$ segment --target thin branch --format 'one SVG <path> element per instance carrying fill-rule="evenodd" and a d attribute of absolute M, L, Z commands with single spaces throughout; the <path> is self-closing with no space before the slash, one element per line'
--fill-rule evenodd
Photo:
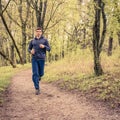
<path fill-rule="evenodd" d="M 68 35 L 73 36 L 73 34 L 69 33 L 65 28 L 64 30 Z"/>
<path fill-rule="evenodd" d="M 60 19 L 58 20 L 57 20 L 54 24 L 49 27 L 47 27 L 47 29 L 44 29 L 44 33 L 48 28 L 49 29 L 53 27 L 59 23 L 59 22 L 63 20 L 64 19 Z"/>
<path fill-rule="evenodd" d="M 33 2 L 33 0 L 31 0 L 31 2 L 33 6 L 34 7 L 30 6 L 34 9 L 38 7 L 37 6 L 38 1 Z"/>
<path fill-rule="evenodd" d="M 7 10 L 6 11 L 6 12 L 9 18 L 16 24 L 20 27 L 22 26 L 16 21 L 18 20 L 13 19 L 11 15 L 9 14 Z"/>
<path fill-rule="evenodd" d="M 7 4 L 4 9 L 4 11 L 3 9 L 1 14 L 3 14 L 7 8 L 11 0 L 9 0 Z"/>
<path fill-rule="evenodd" d="M 46 29 L 47 29 L 50 23 L 56 12 L 59 6 L 65 2 L 60 2 L 56 7 L 54 11 L 52 12 L 54 13 L 51 13 L 50 17 L 45 28 Z"/>
<path fill-rule="evenodd" d="M 13 68 L 17 67 L 15 66 L 17 65 L 14 65 L 13 61 L 8 58 L 10 57 L 8 57 L 1 51 L 0 50 L 0 54 L 5 60 L 9 61 Z"/>

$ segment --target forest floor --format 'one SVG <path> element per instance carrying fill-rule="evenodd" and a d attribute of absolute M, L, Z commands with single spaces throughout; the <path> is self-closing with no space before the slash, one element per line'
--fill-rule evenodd
<path fill-rule="evenodd" d="M 100 102 L 90 100 L 83 95 L 79 93 L 75 92 L 71 92 L 64 90 L 63 90 L 52 84 L 41 81 L 41 94 L 39 95 L 35 95 L 35 93 L 32 80 L 31 79 L 31 70 L 25 70 L 15 75 L 12 79 L 10 86 L 7 91 L 4 104 L 0 108 L 0 120 L 119 120 L 120 118 L 120 110 L 110 109 L 107 106 Z"/>

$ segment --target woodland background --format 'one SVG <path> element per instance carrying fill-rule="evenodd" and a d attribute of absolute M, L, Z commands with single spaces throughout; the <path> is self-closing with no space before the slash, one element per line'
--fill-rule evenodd
<path fill-rule="evenodd" d="M 102 70 L 99 59 L 101 51 L 107 52 L 108 56 L 112 55 L 112 50 L 119 48 L 120 44 L 120 18 L 119 11 L 120 13 L 119 4 L 119 0 L 110 0 L 112 1 L 104 0 L 78 0 L 74 1 L 64 0 L 34 0 L 36 1 L 30 0 L 8 0 L 4 1 L 0 1 L 0 17 L 1 15 L 0 23 L 1 21 L 0 28 L 0 48 L 1 46 L 0 53 L 0 66 L 4 66 L 9 64 L 8 60 L 14 68 L 17 63 L 25 64 L 25 63 L 30 62 L 30 56 L 27 51 L 27 49 L 29 42 L 34 36 L 34 30 L 37 26 L 41 26 L 43 28 L 44 34 L 48 39 L 52 48 L 52 52 L 47 56 L 47 61 L 52 61 L 61 59 L 65 56 L 74 52 L 74 53 L 79 49 L 88 49 L 93 50 L 94 54 L 94 59 L 95 67 L 96 74 L 102 74 Z M 101 69 L 99 72 L 97 72 L 97 69 Z"/>
<path fill-rule="evenodd" d="M 44 36 L 48 39 L 51 47 L 51 52 L 47 54 L 46 62 L 50 64 L 45 70 L 50 72 L 46 75 L 45 79 L 49 81 L 62 80 L 62 86 L 72 89 L 79 89 L 84 91 L 89 90 L 92 94 L 95 91 L 99 93 L 99 97 L 106 101 L 111 101 L 120 106 L 120 86 L 120 80 L 119 76 L 120 72 L 120 0 L 0 0 L 0 67 L 12 65 L 13 69 L 20 64 L 25 64 L 31 62 L 31 55 L 27 52 L 29 42 L 34 36 L 34 31 L 37 26 L 41 26 L 43 28 L 43 32 Z M 50 70 L 52 67 L 52 71 Z M 97 78 L 94 76 L 98 76 Z"/>

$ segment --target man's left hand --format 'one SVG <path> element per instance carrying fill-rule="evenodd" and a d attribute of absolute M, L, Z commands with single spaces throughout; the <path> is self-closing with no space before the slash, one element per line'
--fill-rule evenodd
<path fill-rule="evenodd" d="M 38 45 L 41 47 L 39 48 L 43 48 L 46 47 L 42 44 Z"/>

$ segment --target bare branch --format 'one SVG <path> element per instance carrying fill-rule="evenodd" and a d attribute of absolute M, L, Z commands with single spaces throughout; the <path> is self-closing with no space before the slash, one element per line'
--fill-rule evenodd
<path fill-rule="evenodd" d="M 22 26 L 16 21 L 18 20 L 13 19 L 13 17 L 9 14 L 7 10 L 6 11 L 6 12 L 9 18 L 16 24 L 20 27 Z"/>
<path fill-rule="evenodd" d="M 36 3 L 37 1 L 34 2 L 33 0 L 29 0 L 31 1 L 27 0 L 27 2 L 32 9 L 35 9 L 37 4 Z"/>
<path fill-rule="evenodd" d="M 3 53 L 5 52 L 0 51 L 0 54 L 5 60 L 9 61 L 13 68 L 17 67 L 15 66 L 17 65 L 14 65 L 13 61 L 8 58 L 10 57 L 8 57 Z"/>
<path fill-rule="evenodd" d="M 60 2 L 56 7 L 54 11 L 53 12 L 52 14 L 53 6 L 52 8 L 50 17 L 45 28 L 45 31 L 47 29 L 50 23 L 56 12 L 59 6 L 65 2 Z M 54 4 L 53 5 L 54 7 Z"/>
<path fill-rule="evenodd" d="M 69 33 L 65 28 L 64 30 L 68 35 L 73 36 L 73 34 Z"/>
<path fill-rule="evenodd" d="M 63 20 L 64 19 L 60 19 L 58 20 L 52 25 L 46 29 L 44 29 L 44 33 L 47 29 L 49 29 L 53 27 L 59 23 L 59 22 Z"/>
<path fill-rule="evenodd" d="M 4 11 L 3 9 L 1 14 L 3 14 L 7 8 L 11 0 L 9 0 L 7 4 L 4 9 Z"/>

